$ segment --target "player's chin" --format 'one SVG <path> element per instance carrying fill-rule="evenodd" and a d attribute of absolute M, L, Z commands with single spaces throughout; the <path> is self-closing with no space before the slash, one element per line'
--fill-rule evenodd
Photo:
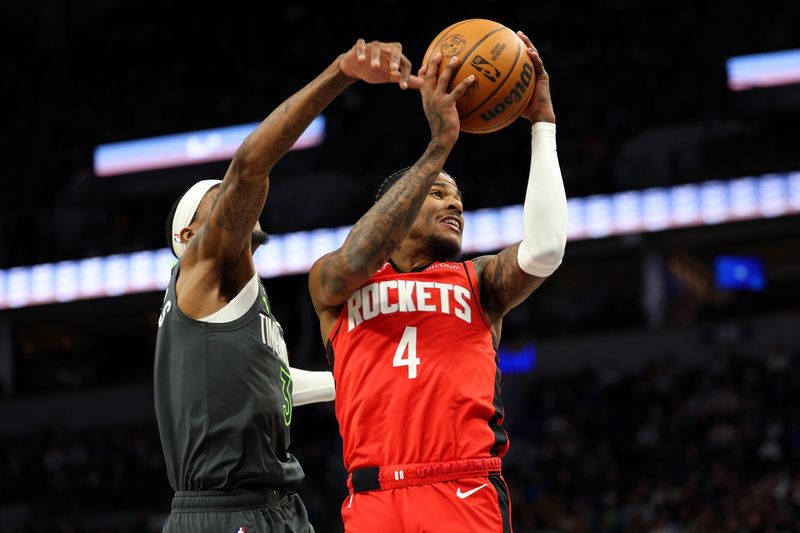
<path fill-rule="evenodd" d="M 454 261 L 461 257 L 461 235 L 454 232 L 440 233 L 435 233 L 430 236 L 428 240 L 428 244 L 432 257 L 440 261 Z"/>

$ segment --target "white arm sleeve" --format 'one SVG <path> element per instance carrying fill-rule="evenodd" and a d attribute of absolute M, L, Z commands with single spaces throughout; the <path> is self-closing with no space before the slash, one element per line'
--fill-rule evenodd
<path fill-rule="evenodd" d="M 556 150 L 555 124 L 537 121 L 532 128 L 532 151 L 530 172 L 523 212 L 524 222 L 524 236 L 518 250 L 517 258 L 521 269 L 532 276 L 547 277 L 555 271 L 562 261 L 565 249 L 567 233 L 567 202 Z"/>
<path fill-rule="evenodd" d="M 290 372 L 293 384 L 292 400 L 293 406 L 299 406 L 314 403 L 333 401 L 335 398 L 335 385 L 332 373 L 328 371 L 308 371 L 290 367 Z"/>

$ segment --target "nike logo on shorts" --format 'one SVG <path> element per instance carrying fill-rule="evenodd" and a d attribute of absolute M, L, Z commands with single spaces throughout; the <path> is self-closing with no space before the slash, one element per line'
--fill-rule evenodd
<path fill-rule="evenodd" d="M 468 491 L 464 492 L 463 493 L 460 487 L 457 490 L 456 495 L 461 499 L 465 499 L 472 495 L 483 488 L 487 486 L 487 484 L 485 483 Z"/>

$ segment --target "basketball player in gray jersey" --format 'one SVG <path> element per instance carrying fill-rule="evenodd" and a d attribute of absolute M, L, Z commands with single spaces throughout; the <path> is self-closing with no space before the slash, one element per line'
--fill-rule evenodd
<path fill-rule="evenodd" d="M 329 373 L 312 373 L 289 369 L 282 328 L 271 312 L 268 296 L 256 273 L 252 253 L 268 239 L 257 221 L 267 198 L 270 171 L 320 112 L 343 90 L 359 79 L 371 83 L 398 83 L 402 89 L 419 88 L 422 80 L 410 74 L 411 66 L 398 43 L 365 42 L 361 39 L 348 51 L 338 57 L 322 74 L 279 106 L 247 138 L 235 154 L 224 179 L 196 182 L 176 203 L 167 221 L 169 243 L 177 259 L 160 313 L 155 355 L 154 388 L 156 413 L 169 481 L 176 492 L 164 532 L 173 532 L 313 531 L 299 496 L 286 490 L 286 485 L 300 481 L 304 474 L 297 460 L 288 452 L 292 407 L 301 403 L 332 399 L 333 384 Z"/>

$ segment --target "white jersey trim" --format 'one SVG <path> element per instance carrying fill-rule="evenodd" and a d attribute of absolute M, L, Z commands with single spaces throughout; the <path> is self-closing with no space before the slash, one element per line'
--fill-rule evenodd
<path fill-rule="evenodd" d="M 209 323 L 225 323 L 234 321 L 244 315 L 250 308 L 257 299 L 259 291 L 258 276 L 256 272 L 252 277 L 238 294 L 225 306 L 209 316 L 199 319 L 199 321 Z"/>

